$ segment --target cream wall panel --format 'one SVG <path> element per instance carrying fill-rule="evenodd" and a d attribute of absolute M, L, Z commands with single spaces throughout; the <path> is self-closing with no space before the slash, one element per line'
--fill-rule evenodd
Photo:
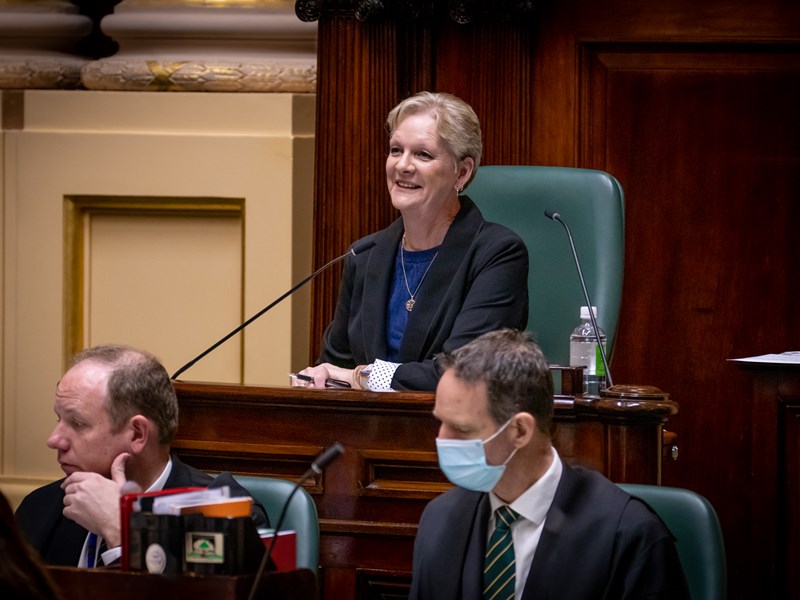
<path fill-rule="evenodd" d="M 242 321 L 242 223 L 240 218 L 224 217 L 141 216 L 113 215 L 94 215 L 88 228 L 84 316 L 86 347 L 123 340 L 128 344 L 144 348 L 155 346 L 170 354 L 181 356 L 187 347 L 208 347 L 207 332 L 231 330 L 230 315 L 239 315 L 238 321 Z M 228 379 L 241 371 L 241 345 L 232 340 L 193 367 L 192 378 L 213 381 Z M 198 305 L 214 309 L 199 316 L 192 307 Z"/>
<path fill-rule="evenodd" d="M 3 258 L 0 262 L 0 281 L 5 281 L 5 260 L 4 256 L 5 242 L 5 200 L 7 183 L 5 153 L 5 130 L 8 117 L 4 93 L 0 91 L 0 209 L 0 252 Z M 14 408 L 5 406 L 3 391 L 6 379 L 4 369 L 0 368 L 0 410 L 0 436 L 6 437 L 2 434 L 6 428 L 6 423 L 11 422 L 6 415 Z M 3 351 L 3 342 L 5 335 L 5 321 L 2 317 L 5 313 L 5 294 L 0 292 L 0 359 L 2 359 Z M 0 472 L 4 471 L 5 455 L 3 444 L 0 442 Z M 12 507 L 16 505 L 12 499 Z M 2 489 L 5 493 L 5 485 Z"/>
<path fill-rule="evenodd" d="M 25 131 L 93 131 L 171 134 L 253 136 L 314 136 L 315 94 L 244 94 L 228 93 L 206 94 L 151 93 L 70 91 L 54 91 L 25 91 Z"/>
<path fill-rule="evenodd" d="M 159 356 L 171 373 L 310 272 L 313 162 L 314 95 L 281 94 L 196 94 L 33 91 L 24 93 L 24 127 L 4 132 L 3 366 L 2 481 L 4 490 L 21 481 L 33 482 L 59 475 L 54 454 L 44 444 L 54 422 L 52 407 L 54 387 L 65 366 L 67 320 L 75 307 L 67 305 L 70 269 L 65 230 L 66 201 L 71 198 L 96 197 L 113 204 L 116 198 L 179 203 L 210 197 L 243 204 L 240 216 L 109 215 L 88 225 L 86 261 L 78 269 L 85 279 L 83 341 L 88 344 L 112 341 L 140 346 Z M 212 380 L 286 385 L 288 372 L 305 364 L 308 352 L 308 290 L 304 290 L 251 325 L 248 329 L 180 377 L 185 380 Z"/>

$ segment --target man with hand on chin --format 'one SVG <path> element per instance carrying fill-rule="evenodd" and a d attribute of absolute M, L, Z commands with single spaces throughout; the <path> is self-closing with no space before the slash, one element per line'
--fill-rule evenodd
<path fill-rule="evenodd" d="M 422 515 L 414 549 L 411 598 L 417 600 L 542 599 L 684 599 L 690 596 L 671 533 L 646 504 L 626 493 L 597 472 L 564 464 L 552 444 L 553 387 L 549 366 L 540 349 L 526 333 L 507 329 L 485 334 L 437 360 L 443 371 L 436 390 L 434 414 L 441 424 L 436 444 L 441 470 L 456 487 L 430 502 Z"/>
<path fill-rule="evenodd" d="M 85 567 L 108 565 L 117 561 L 121 555 L 119 498 L 123 491 L 151 491 L 190 486 L 215 487 L 230 486 L 232 495 L 250 495 L 227 472 L 214 478 L 185 464 L 170 452 L 170 444 L 178 426 L 178 402 L 168 374 L 156 358 L 145 352 L 121 345 L 104 345 L 85 350 L 75 357 L 71 367 L 58 383 L 54 408 L 58 421 L 46 444 L 57 452 L 59 464 L 67 477 L 32 491 L 21 503 L 15 515 L 19 528 L 48 564 Z M 253 518 L 259 528 L 269 525 L 266 514 L 260 505 L 254 504 Z"/>

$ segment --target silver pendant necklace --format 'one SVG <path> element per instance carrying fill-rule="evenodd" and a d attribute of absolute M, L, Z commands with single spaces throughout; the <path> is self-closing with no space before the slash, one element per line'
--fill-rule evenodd
<path fill-rule="evenodd" d="M 400 249 L 401 259 L 401 264 L 405 285 L 410 298 L 406 301 L 405 306 L 408 312 L 412 311 L 416 303 L 415 297 L 420 288 L 420 287 L 432 265 L 438 255 L 439 251 L 436 252 L 427 267 L 413 293 L 411 292 L 406 273 L 406 270 L 404 260 L 404 251 L 405 235 L 403 235 L 401 241 Z"/>

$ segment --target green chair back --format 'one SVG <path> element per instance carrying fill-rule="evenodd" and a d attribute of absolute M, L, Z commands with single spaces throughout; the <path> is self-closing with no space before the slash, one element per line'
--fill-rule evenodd
<path fill-rule="evenodd" d="M 693 600 L 724 600 L 726 596 L 726 583 L 727 579 L 725 547 L 720 524 L 713 506 L 702 496 L 690 490 L 679 488 L 639 484 L 618 484 L 622 489 L 646 502 L 657 513 L 676 539 L 677 549 Z"/>
<path fill-rule="evenodd" d="M 569 335 L 580 322 L 580 308 L 585 302 L 566 232 L 561 224 L 545 217 L 544 210 L 549 209 L 559 213 L 571 230 L 591 300 L 598 309 L 598 324 L 607 334 L 607 352 L 610 359 L 620 308 L 623 274 L 624 228 L 624 200 L 622 188 L 614 177 L 602 171 L 561 167 L 527 166 L 481 166 L 465 192 L 478 206 L 487 220 L 505 225 L 522 237 L 528 248 L 530 259 L 529 284 L 530 304 L 528 326 L 551 365 L 569 365 Z"/>
<path fill-rule="evenodd" d="M 292 498 L 280 530 L 292 530 L 296 531 L 297 568 L 305 568 L 317 572 L 319 561 L 319 524 L 316 506 L 311 496 L 304 488 L 300 487 Z M 236 475 L 235 479 L 259 502 L 264 506 L 272 527 L 276 525 L 287 499 L 295 486 L 294 482 L 278 478 Z"/>

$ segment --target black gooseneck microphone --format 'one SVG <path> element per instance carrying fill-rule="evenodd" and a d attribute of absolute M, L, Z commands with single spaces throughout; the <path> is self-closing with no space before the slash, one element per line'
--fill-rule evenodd
<path fill-rule="evenodd" d="M 249 594 L 247 600 L 253 600 L 259 583 L 262 577 L 268 563 L 279 533 L 289 505 L 294 495 L 303 483 L 315 474 L 318 475 L 322 473 L 327 466 L 344 453 L 344 448 L 341 443 L 335 442 L 334 444 L 322 452 L 312 463 L 310 467 L 297 482 L 283 505 L 281 512 L 275 527 L 273 536 L 267 549 L 264 554 Z"/>
<path fill-rule="evenodd" d="M 613 382 L 606 354 L 605 348 L 601 341 L 598 327 L 584 278 L 572 235 L 568 226 L 559 213 L 549 209 L 545 209 L 544 213 L 546 217 L 562 224 L 567 233 L 582 289 L 589 311 L 590 318 L 594 329 L 596 340 L 601 352 L 601 356 L 604 364 L 607 382 L 607 387 L 613 386 Z"/>
<path fill-rule="evenodd" d="M 315 271 L 310 275 L 298 283 L 278 298 L 215 343 L 179 369 L 172 375 L 171 379 L 174 380 L 180 375 L 219 346 L 246 327 L 322 272 L 349 256 L 355 256 L 374 247 L 376 242 L 372 240 L 362 240 L 355 243 L 348 252 L 330 261 Z"/>

